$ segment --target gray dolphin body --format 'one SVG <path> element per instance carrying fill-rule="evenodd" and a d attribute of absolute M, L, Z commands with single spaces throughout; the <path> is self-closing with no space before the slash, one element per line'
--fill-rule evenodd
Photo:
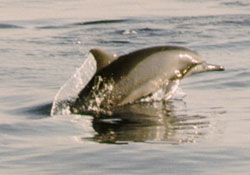
<path fill-rule="evenodd" d="M 208 64 L 203 57 L 196 52 L 183 47 L 171 46 L 157 46 L 138 50 L 131 53 L 120 56 L 114 56 L 98 49 L 94 49 L 90 50 L 97 62 L 97 72 L 84 89 L 78 94 L 78 98 L 70 107 L 72 112 L 78 113 L 100 109 L 111 110 L 119 106 L 125 105 L 136 101 L 153 93 L 163 86 L 170 86 L 171 82 L 196 73 L 211 71 L 221 71 L 225 69 L 221 66 Z"/>

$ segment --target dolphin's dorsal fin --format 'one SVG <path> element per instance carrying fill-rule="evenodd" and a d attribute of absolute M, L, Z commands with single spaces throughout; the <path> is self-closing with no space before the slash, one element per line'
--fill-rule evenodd
<path fill-rule="evenodd" d="M 93 55 L 97 63 L 97 72 L 99 71 L 111 63 L 119 57 L 115 54 L 111 54 L 99 49 L 91 49 L 90 51 Z"/>

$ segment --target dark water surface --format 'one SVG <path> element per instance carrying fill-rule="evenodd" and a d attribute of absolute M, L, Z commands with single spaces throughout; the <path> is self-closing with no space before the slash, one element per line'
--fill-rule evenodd
<path fill-rule="evenodd" d="M 126 0 L 117 1 L 109 0 L 104 2 L 96 1 L 69 1 L 59 0 L 51 2 L 47 1 L 10 1 L 4 0 L 0 4 L 0 139 L 0 174 L 161 174 L 236 174 L 247 175 L 250 171 L 250 105 L 250 3 L 246 0 L 195 1 L 173 0 L 167 2 L 157 1 L 136 1 Z M 114 53 L 121 54 L 145 47 L 166 44 L 184 46 L 195 50 L 206 57 L 208 62 L 223 65 L 227 69 L 223 72 L 205 73 L 189 77 L 181 81 L 181 89 L 186 96 L 178 100 L 173 100 L 166 104 L 161 103 L 149 104 L 135 104 L 124 108 L 122 112 L 110 118 L 103 116 L 96 118 L 92 116 L 68 115 L 50 116 L 51 105 L 58 90 L 82 63 L 88 54 L 89 49 L 98 47 Z"/>

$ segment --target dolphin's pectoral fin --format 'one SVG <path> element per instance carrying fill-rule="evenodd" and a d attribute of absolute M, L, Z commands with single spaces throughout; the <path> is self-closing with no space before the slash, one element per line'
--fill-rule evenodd
<path fill-rule="evenodd" d="M 162 101 L 167 101 L 171 99 L 174 95 L 178 88 L 180 83 L 180 80 L 178 79 L 174 80 L 170 80 L 165 83 L 159 87 L 155 90 L 148 94 L 138 99 L 141 102 L 147 102 Z"/>
<path fill-rule="evenodd" d="M 97 63 L 97 72 L 99 71 L 110 64 L 111 63 L 119 57 L 115 54 L 111 54 L 99 49 L 91 49 L 90 51 L 94 57 Z"/>
<path fill-rule="evenodd" d="M 134 89 L 133 90 L 133 91 L 129 93 L 130 94 L 126 96 L 119 104 L 121 106 L 123 105 L 132 103 L 136 101 L 153 93 L 158 90 L 161 86 L 161 85 L 156 82 L 158 81 L 149 81 Z"/>

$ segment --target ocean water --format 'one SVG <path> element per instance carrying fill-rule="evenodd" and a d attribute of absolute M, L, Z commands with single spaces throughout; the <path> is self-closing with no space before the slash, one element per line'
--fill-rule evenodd
<path fill-rule="evenodd" d="M 10 1 L 2 0 L 0 6 L 0 174 L 50 174 L 122 174 L 126 175 L 135 174 L 235 174 L 248 175 L 250 171 L 250 41 L 250 3 L 246 0 L 192 1 L 183 0 L 155 1 L 109 0 L 105 1 L 91 0 L 81 1 L 77 0 L 69 1 L 62 0 L 50 1 L 14 0 Z M 182 80 L 178 94 L 185 95 L 180 99 L 172 100 L 165 104 L 157 103 L 153 105 L 145 104 L 136 104 L 124 109 L 124 114 L 113 118 L 96 118 L 90 115 L 62 115 L 50 116 L 51 105 L 57 92 L 82 64 L 87 57 L 91 48 L 100 48 L 118 54 L 124 54 L 144 47 L 167 44 L 187 47 L 197 51 L 206 58 L 209 63 L 219 64 L 225 67 L 225 72 L 214 72 L 195 75 Z"/>

